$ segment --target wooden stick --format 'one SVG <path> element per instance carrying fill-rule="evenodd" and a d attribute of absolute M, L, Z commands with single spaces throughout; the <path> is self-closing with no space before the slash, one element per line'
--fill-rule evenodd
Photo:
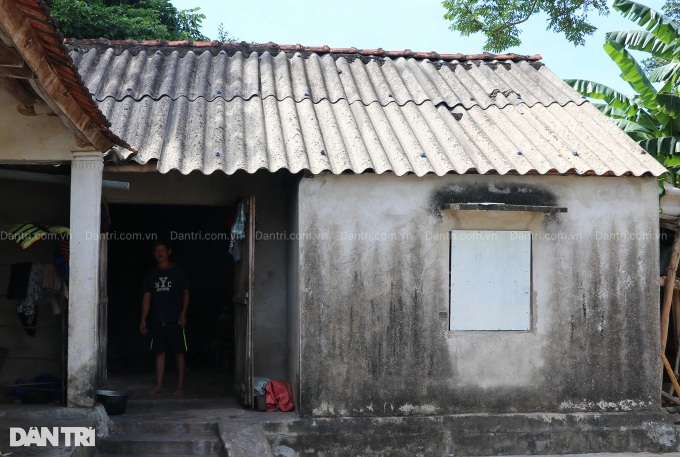
<path fill-rule="evenodd" d="M 664 287 L 664 297 L 661 316 L 661 351 L 664 352 L 667 344 L 669 322 L 672 298 L 673 296 L 674 287 Z M 678 266 L 678 262 L 680 259 L 680 234 L 676 232 L 671 256 L 666 275 L 667 281 L 674 280 Z"/>
<path fill-rule="evenodd" d="M 680 291 L 676 288 L 674 291 L 672 306 L 672 312 L 674 320 L 675 336 L 675 344 L 676 354 L 674 366 L 673 371 L 677 375 L 680 363 Z M 669 390 L 669 394 L 673 394 L 673 386 Z M 680 395 L 680 392 L 676 392 L 677 395 Z"/>
<path fill-rule="evenodd" d="M 677 329 L 680 329 L 680 325 L 678 325 L 678 321 L 680 317 L 680 294 L 677 288 L 674 292 L 672 304 L 672 313 L 674 322 L 675 330 L 675 342 L 676 354 L 673 372 L 677 375 L 679 367 L 680 361 L 680 336 Z M 674 387 L 672 384 L 669 388 L 668 394 L 671 395 L 674 393 Z M 679 396 L 680 392 L 675 392 Z"/>
<path fill-rule="evenodd" d="M 659 283 L 660 287 L 665 287 L 666 277 L 664 276 L 660 276 L 660 278 Z M 677 279 L 676 277 L 674 287 L 676 290 L 680 289 L 680 279 Z M 116 166 L 114 165 L 105 165 L 105 170 L 105 171 L 109 171 L 106 168 L 106 167 L 111 166 Z"/>
<path fill-rule="evenodd" d="M 660 352 L 664 365 L 673 385 L 676 391 L 676 392 L 680 392 L 680 385 L 678 384 L 678 380 L 673 372 L 669 362 L 663 352 Z"/>
<path fill-rule="evenodd" d="M 668 394 L 662 390 L 661 392 L 663 397 L 672 402 L 676 404 L 676 405 L 680 405 L 680 399 Z"/>

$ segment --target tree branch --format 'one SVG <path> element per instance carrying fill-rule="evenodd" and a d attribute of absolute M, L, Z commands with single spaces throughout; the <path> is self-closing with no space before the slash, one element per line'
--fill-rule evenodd
<path fill-rule="evenodd" d="M 538 0 L 534 0 L 529 12 L 523 19 L 513 22 L 508 22 L 501 25 L 493 29 L 486 31 L 487 34 L 494 35 L 505 29 L 512 27 L 527 21 L 533 14 L 537 6 Z M 558 16 L 562 16 L 573 13 L 585 4 L 587 0 L 582 0 L 570 8 L 567 8 L 559 12 Z"/>
<path fill-rule="evenodd" d="M 578 9 L 583 6 L 586 1 L 588 0 L 580 0 L 582 1 L 576 3 L 573 7 L 569 8 L 564 9 L 566 10 L 559 11 L 558 16 L 561 16 L 573 13 Z"/>
<path fill-rule="evenodd" d="M 497 34 L 499 32 L 504 29 L 514 26 L 527 21 L 532 15 L 536 7 L 538 0 L 534 0 L 530 10 L 526 16 L 526 17 L 518 21 L 514 22 L 510 22 L 502 24 L 494 29 L 485 31 L 487 33 L 493 35 Z"/>

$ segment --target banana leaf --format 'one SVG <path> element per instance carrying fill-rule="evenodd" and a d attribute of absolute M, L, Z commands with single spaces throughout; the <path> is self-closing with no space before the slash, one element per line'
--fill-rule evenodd
<path fill-rule="evenodd" d="M 636 114 L 636 118 L 635 120 L 638 124 L 642 125 L 651 131 L 659 130 L 663 122 L 658 119 L 654 114 L 647 111 L 643 109 L 639 109 Z"/>
<path fill-rule="evenodd" d="M 629 83 L 641 99 L 641 105 L 651 108 L 655 107 L 656 90 L 649 81 L 644 72 L 637 62 L 623 46 L 615 42 L 609 41 L 604 43 L 604 49 L 610 57 L 619 67 L 622 71 L 621 76 L 625 81 Z"/>
<path fill-rule="evenodd" d="M 616 0 L 613 5 L 613 8 L 622 13 L 624 17 L 631 20 L 644 27 L 663 42 L 669 44 L 677 41 L 680 35 L 677 25 L 658 12 L 642 4 L 627 0 Z"/>
<path fill-rule="evenodd" d="M 602 103 L 592 103 L 592 105 L 605 115 L 613 119 L 628 119 L 629 115 L 625 111 L 615 108 L 610 105 Z"/>
<path fill-rule="evenodd" d="M 587 97 L 605 101 L 610 106 L 614 108 L 626 112 L 629 116 L 635 113 L 637 107 L 634 106 L 629 98 L 625 95 L 603 84 L 598 83 L 586 80 L 576 79 L 568 79 L 564 81 L 582 95 Z"/>
<path fill-rule="evenodd" d="M 632 136 L 632 134 L 637 133 L 650 133 L 650 130 L 639 124 L 635 122 L 623 119 L 611 119 L 615 124 L 625 132 Z"/>
<path fill-rule="evenodd" d="M 660 138 L 656 138 L 640 141 L 639 145 L 649 153 L 656 157 L 663 157 L 680 156 L 680 154 L 677 150 L 678 146 L 680 143 L 680 137 L 662 137 Z"/>
<path fill-rule="evenodd" d="M 677 119 L 680 113 L 680 96 L 668 93 L 657 93 L 657 101 L 661 109 L 670 116 Z"/>
<path fill-rule="evenodd" d="M 663 65 L 655 69 L 649 74 L 648 78 L 652 83 L 663 82 L 670 80 L 677 80 L 678 76 L 680 76 L 680 62 L 676 61 L 665 65 Z"/>
<path fill-rule="evenodd" d="M 677 40 L 669 44 L 663 42 L 650 32 L 642 30 L 625 30 L 621 31 L 608 32 L 606 35 L 606 41 L 610 41 L 615 42 L 629 49 L 646 52 L 651 54 L 656 57 L 671 60 L 679 56 L 678 44 Z"/>
<path fill-rule="evenodd" d="M 663 165 L 667 167 L 675 167 L 680 166 L 680 155 L 676 155 L 678 156 L 673 156 L 665 157 L 663 160 Z M 677 174 L 677 169 L 676 172 Z"/>

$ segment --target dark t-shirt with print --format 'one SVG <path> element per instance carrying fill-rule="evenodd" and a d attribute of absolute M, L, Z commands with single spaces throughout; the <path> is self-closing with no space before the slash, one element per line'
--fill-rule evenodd
<path fill-rule="evenodd" d="M 161 269 L 156 266 L 150 269 L 146 274 L 143 285 L 143 293 L 151 293 L 151 299 L 150 322 L 177 322 L 181 313 L 183 302 L 183 292 L 189 288 L 189 281 L 186 271 L 180 265 L 174 265 L 168 269 Z"/>

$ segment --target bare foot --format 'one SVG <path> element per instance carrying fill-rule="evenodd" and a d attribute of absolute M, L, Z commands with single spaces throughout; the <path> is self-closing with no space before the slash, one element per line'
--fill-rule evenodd
<path fill-rule="evenodd" d="M 175 396 L 180 396 L 184 395 L 184 387 L 182 386 L 178 386 L 178 387 L 174 393 Z"/>
<path fill-rule="evenodd" d="M 147 392 L 152 395 L 162 392 L 163 388 L 162 385 L 156 385 Z"/>

